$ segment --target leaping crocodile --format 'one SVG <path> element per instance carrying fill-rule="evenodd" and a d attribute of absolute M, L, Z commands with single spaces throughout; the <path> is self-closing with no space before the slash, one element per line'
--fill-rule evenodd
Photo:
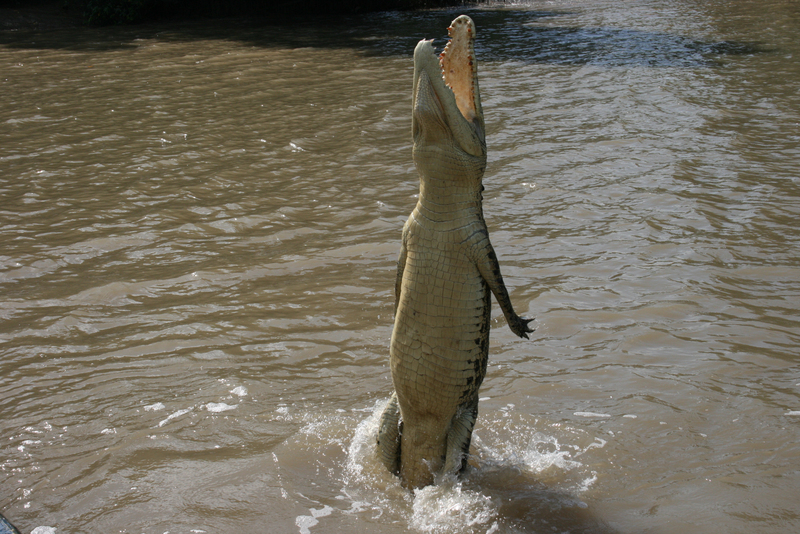
<path fill-rule="evenodd" d="M 481 106 L 474 49 L 475 27 L 471 18 L 462 14 L 448 28 L 450 39 L 440 57 L 436 57 L 431 40 L 420 40 L 414 52 L 413 105 L 412 121 L 413 157 L 421 181 L 418 201 L 403 229 L 395 289 L 395 319 L 390 348 L 390 364 L 395 391 L 382 415 L 377 439 L 379 458 L 393 474 L 399 475 L 405 488 L 418 488 L 432 484 L 439 473 L 460 473 L 464 468 L 478 409 L 478 391 L 487 370 L 492 292 L 496 298 L 513 333 L 527 339 L 530 320 L 519 317 L 513 309 L 485 223 L 482 208 L 482 179 L 487 162 L 483 111 Z"/>

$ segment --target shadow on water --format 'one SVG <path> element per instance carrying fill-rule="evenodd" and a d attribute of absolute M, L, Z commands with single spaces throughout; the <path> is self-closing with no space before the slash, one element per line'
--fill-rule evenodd
<path fill-rule="evenodd" d="M 680 67 L 712 67 L 721 56 L 755 54 L 769 51 L 757 43 L 743 43 L 728 41 L 708 42 L 666 33 L 611 28 L 552 25 L 553 19 L 569 16 L 569 12 L 531 10 L 493 7 L 401 12 L 380 12 L 357 16 L 313 17 L 302 20 L 252 20 L 232 19 L 106 28 L 84 28 L 47 32 L 0 32 L 0 45 L 12 48 L 55 49 L 96 52 L 137 48 L 136 40 L 151 39 L 166 41 L 227 40 L 263 48 L 348 48 L 357 50 L 367 56 L 410 56 L 420 38 L 434 38 L 442 47 L 446 38 L 446 24 L 460 13 L 468 13 L 475 21 L 480 33 L 477 52 L 482 61 L 510 61 L 574 65 L 593 64 L 609 66 Z"/>
<path fill-rule="evenodd" d="M 573 494 L 556 489 L 541 480 L 538 476 L 510 465 L 504 465 L 482 470 L 476 481 L 482 493 L 491 496 L 493 501 L 498 503 L 497 514 L 499 521 L 516 532 L 539 534 L 550 532 L 563 532 L 593 534 L 619 534 L 619 531 L 608 524 L 594 512 L 591 506 L 576 498 Z M 469 478 L 477 478 L 475 473 Z"/>

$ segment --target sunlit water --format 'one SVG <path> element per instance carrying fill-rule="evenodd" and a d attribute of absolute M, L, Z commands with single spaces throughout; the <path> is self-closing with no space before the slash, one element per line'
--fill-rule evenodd
<path fill-rule="evenodd" d="M 800 529 L 800 377 L 798 366 L 800 286 L 800 11 L 791 0 L 714 2 L 589 0 L 519 4 L 468 10 L 478 26 L 478 56 L 489 149 L 484 210 L 516 310 L 537 319 L 531 342 L 513 337 L 495 305 L 489 366 L 467 475 L 411 494 L 383 469 L 372 450 L 378 415 L 392 388 L 387 362 L 392 319 L 394 271 L 402 224 L 414 205 L 418 185 L 410 152 L 411 53 L 418 39 L 435 37 L 443 46 L 446 25 L 462 10 L 376 15 L 291 26 L 229 22 L 0 35 L 0 510 L 26 533 L 44 525 L 63 533 L 361 532 L 571 533 L 790 533 Z"/>

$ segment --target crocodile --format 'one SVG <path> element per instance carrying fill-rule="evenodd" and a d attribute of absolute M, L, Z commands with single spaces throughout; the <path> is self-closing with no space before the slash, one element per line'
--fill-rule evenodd
<path fill-rule="evenodd" d="M 413 158 L 420 178 L 419 200 L 403 228 L 395 287 L 395 317 L 390 346 L 390 365 L 394 391 L 381 416 L 377 437 L 378 457 L 391 473 L 399 476 L 403 487 L 414 489 L 433 484 L 437 475 L 463 473 L 478 409 L 478 393 L 487 369 L 491 312 L 491 293 L 495 296 L 513 333 L 527 339 L 532 319 L 524 319 L 515 313 L 490 240 L 482 209 L 482 180 L 487 160 L 483 111 L 481 106 L 474 46 L 476 31 L 472 18 L 461 14 L 448 27 L 450 39 L 440 57 L 436 55 L 431 40 L 421 40 L 415 48 L 412 105 Z"/>

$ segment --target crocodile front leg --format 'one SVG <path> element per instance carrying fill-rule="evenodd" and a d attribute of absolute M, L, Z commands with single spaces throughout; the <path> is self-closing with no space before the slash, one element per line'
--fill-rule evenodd
<path fill-rule="evenodd" d="M 407 231 L 405 226 L 404 228 L 402 238 L 400 255 L 397 262 L 397 270 L 395 286 L 395 300 L 394 313 L 396 314 L 400 299 L 403 278 L 407 256 L 407 248 L 406 239 Z"/>
<path fill-rule="evenodd" d="M 472 248 L 474 261 L 482 277 L 494 295 L 500 306 L 510 328 L 514 334 L 522 338 L 529 339 L 527 334 L 535 331 L 528 326 L 535 319 L 525 319 L 517 315 L 513 308 L 508 292 L 501 274 L 498 260 L 490 241 L 487 230 L 483 229 L 476 236 L 477 238 Z"/>

